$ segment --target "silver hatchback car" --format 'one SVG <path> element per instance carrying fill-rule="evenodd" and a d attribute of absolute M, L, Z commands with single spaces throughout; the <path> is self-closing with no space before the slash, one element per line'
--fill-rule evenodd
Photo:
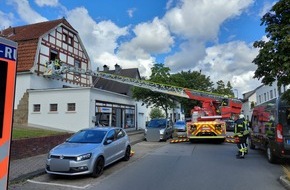
<path fill-rule="evenodd" d="M 69 138 L 63 143 L 57 146 L 50 151 L 46 163 L 46 171 L 48 174 L 69 175 L 75 175 L 90 174 L 94 177 L 98 177 L 103 173 L 104 167 L 109 165 L 118 160 L 122 159 L 126 161 L 130 160 L 131 148 L 129 138 L 125 131 L 121 128 L 111 127 L 95 127 L 81 130 Z"/>

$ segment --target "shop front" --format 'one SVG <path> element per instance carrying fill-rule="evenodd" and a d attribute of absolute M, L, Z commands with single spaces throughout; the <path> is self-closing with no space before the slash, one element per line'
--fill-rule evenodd
<path fill-rule="evenodd" d="M 95 116 L 96 120 L 95 125 L 98 126 L 109 126 L 120 127 L 126 129 L 132 129 L 136 128 L 135 119 L 136 118 L 135 113 L 136 113 L 134 105 L 128 105 L 109 102 L 100 101 L 96 101 L 95 106 Z"/>

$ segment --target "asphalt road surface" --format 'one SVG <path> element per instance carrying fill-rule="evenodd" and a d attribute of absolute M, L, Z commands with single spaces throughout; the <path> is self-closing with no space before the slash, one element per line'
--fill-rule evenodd
<path fill-rule="evenodd" d="M 96 179 L 88 176 L 78 177 L 54 177 L 47 175 L 40 176 L 13 187 L 13 189 L 49 189 L 64 190 L 71 189 L 126 190 L 130 189 L 135 190 L 191 190 L 195 189 L 200 190 L 210 190 L 214 189 L 221 190 L 281 190 L 285 188 L 279 183 L 278 179 L 283 173 L 281 165 L 268 163 L 263 153 L 257 150 L 251 150 L 245 159 L 236 159 L 235 155 L 237 151 L 236 145 L 227 143 L 221 144 L 213 144 L 204 142 L 200 143 L 185 143 L 171 144 L 164 142 L 142 142 L 133 146 L 135 154 L 129 162 L 119 162 L 107 168 L 102 176 Z"/>

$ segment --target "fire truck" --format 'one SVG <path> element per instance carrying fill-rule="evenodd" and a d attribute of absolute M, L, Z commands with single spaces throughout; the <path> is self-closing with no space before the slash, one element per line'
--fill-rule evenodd
<path fill-rule="evenodd" d="M 48 69 L 44 72 L 44 76 L 56 78 L 61 78 L 63 74 L 71 72 L 72 73 L 82 74 L 92 76 L 98 77 L 127 84 L 134 86 L 148 89 L 155 92 L 158 92 L 175 96 L 200 101 L 203 105 L 200 107 L 194 107 L 192 110 L 192 118 L 191 122 L 187 122 L 187 137 L 191 142 L 195 139 L 216 139 L 221 142 L 224 142 L 226 135 L 226 127 L 225 120 L 229 119 L 233 119 L 241 112 L 242 103 L 240 100 L 233 98 L 226 97 L 222 95 L 179 87 L 151 82 L 107 73 L 103 72 L 96 72 L 89 70 L 78 68 L 68 65 L 58 60 L 56 61 L 50 61 L 46 64 Z"/>
<path fill-rule="evenodd" d="M 202 92 L 198 93 L 193 90 L 185 89 L 185 93 L 187 94 L 190 99 L 198 100 L 202 103 L 202 107 L 195 106 L 191 111 L 192 118 L 191 122 L 187 122 L 187 138 L 192 142 L 198 139 L 212 139 L 216 141 L 221 143 L 225 141 L 226 137 L 226 124 L 228 120 L 236 120 L 241 111 L 242 103 L 239 99 L 227 98 L 229 97 L 210 93 L 206 93 Z"/>

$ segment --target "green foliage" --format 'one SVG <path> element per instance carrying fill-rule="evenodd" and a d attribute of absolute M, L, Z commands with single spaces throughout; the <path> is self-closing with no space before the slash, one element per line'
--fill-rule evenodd
<path fill-rule="evenodd" d="M 219 80 L 217 83 L 216 81 L 217 87 L 216 89 L 213 89 L 213 93 L 215 93 L 223 95 L 227 95 L 229 97 L 234 97 L 234 94 L 233 89 L 230 82 L 228 80 L 226 87 L 225 84 L 222 80 Z"/>
<path fill-rule="evenodd" d="M 151 114 L 149 114 L 151 119 L 158 118 L 164 118 L 165 116 L 159 108 L 153 108 L 150 113 Z"/>
<path fill-rule="evenodd" d="M 160 107 L 163 109 L 166 114 L 166 117 L 168 117 L 168 110 L 174 108 L 175 104 L 173 99 L 174 97 L 167 94 L 157 93 L 159 92 L 153 92 L 147 89 L 136 87 L 135 86 L 132 90 L 133 94 L 133 98 L 140 101 L 143 101 L 147 106 Z M 165 84 L 170 84 L 170 72 L 169 74 L 170 69 L 168 67 L 164 67 L 163 64 L 155 64 L 153 68 L 151 68 L 152 73 L 149 80 L 148 81 Z"/>
<path fill-rule="evenodd" d="M 170 78 L 171 78 L 171 84 L 175 86 L 178 86 L 190 89 L 198 90 L 202 91 L 211 92 L 211 91 L 213 87 L 213 82 L 211 81 L 209 76 L 206 76 L 200 72 L 187 70 L 189 71 L 181 71 L 180 73 L 172 74 Z M 181 98 L 176 98 L 181 104 L 185 113 L 186 117 L 190 117 L 190 113 L 191 109 L 195 106 L 201 106 L 201 103 L 198 101 L 189 99 Z"/>
<path fill-rule="evenodd" d="M 267 33 L 266 35 L 269 39 L 269 41 L 265 41 L 261 40 L 254 43 L 254 47 L 259 49 L 259 53 L 253 61 L 253 63 L 257 65 L 257 69 L 253 78 L 262 79 L 262 83 L 266 85 L 271 85 L 274 81 L 278 80 L 278 87 L 284 85 L 290 84 L 290 48 L 290 0 L 280 0 L 274 5 L 270 11 L 263 16 L 261 20 L 261 24 L 266 26 L 265 32 Z"/>

